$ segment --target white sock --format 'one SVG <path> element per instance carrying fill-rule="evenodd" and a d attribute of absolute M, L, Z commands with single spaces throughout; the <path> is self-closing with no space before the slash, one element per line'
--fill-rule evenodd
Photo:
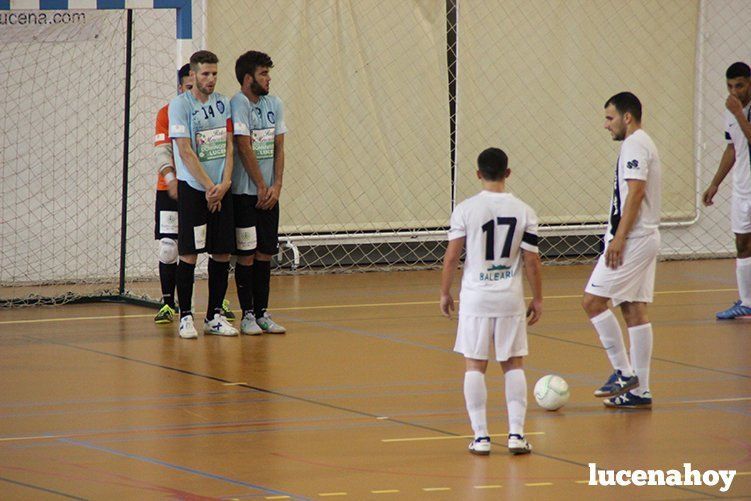
<path fill-rule="evenodd" d="M 527 405 L 527 386 L 524 369 L 514 369 L 505 373 L 505 381 L 506 399 L 510 434 L 517 434 L 523 436 L 523 432 Z"/>
<path fill-rule="evenodd" d="M 739 293 L 740 298 L 744 306 L 751 307 L 751 258 L 738 258 L 736 261 L 736 274 Z"/>
<path fill-rule="evenodd" d="M 590 319 L 599 336 L 602 344 L 606 351 L 611 364 L 615 370 L 620 370 L 626 376 L 632 376 L 633 372 L 625 347 L 621 330 L 617 320 L 611 309 L 606 311 Z"/>
<path fill-rule="evenodd" d="M 635 389 L 630 391 L 635 394 L 641 396 L 649 390 L 649 385 L 650 365 L 653 342 L 653 332 L 651 323 L 628 328 L 630 340 L 630 357 L 632 366 L 639 379 L 639 386 Z"/>
<path fill-rule="evenodd" d="M 485 375 L 477 371 L 466 371 L 464 381 L 464 393 L 467 410 L 475 437 L 476 438 L 489 435 L 487 427 L 486 409 L 487 397 L 487 391 L 485 381 Z"/>

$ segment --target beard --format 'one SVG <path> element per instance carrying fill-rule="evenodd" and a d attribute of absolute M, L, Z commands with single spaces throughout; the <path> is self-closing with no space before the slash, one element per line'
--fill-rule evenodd
<path fill-rule="evenodd" d="M 259 84 L 255 81 L 254 80 L 251 84 L 250 89 L 253 93 L 254 94 L 258 96 L 268 95 L 269 91 L 265 89 Z"/>

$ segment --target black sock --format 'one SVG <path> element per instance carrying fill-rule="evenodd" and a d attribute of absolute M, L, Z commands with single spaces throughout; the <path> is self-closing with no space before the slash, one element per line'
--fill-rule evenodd
<path fill-rule="evenodd" d="M 175 277 L 177 288 L 178 298 L 180 305 L 180 317 L 192 314 L 192 297 L 194 281 L 195 264 L 191 264 L 181 261 L 177 264 Z"/>
<path fill-rule="evenodd" d="M 209 295 L 208 306 L 206 315 L 207 319 L 212 320 L 215 313 L 222 314 L 222 303 L 225 297 L 228 284 L 228 280 L 229 262 L 219 262 L 209 257 L 208 268 L 208 275 Z"/>
<path fill-rule="evenodd" d="M 159 265 L 159 277 L 160 279 L 163 303 L 170 306 L 173 309 L 175 309 L 175 303 L 174 296 L 176 284 L 176 277 L 177 263 L 167 264 L 160 262 Z"/>
<path fill-rule="evenodd" d="M 268 306 L 270 283 L 271 265 L 270 261 L 263 261 L 257 260 L 254 262 L 253 281 L 253 295 L 255 315 L 256 319 L 262 317 Z"/>
<path fill-rule="evenodd" d="M 246 311 L 253 311 L 253 265 L 243 265 L 238 262 L 235 267 L 235 280 L 239 302 L 244 315 Z"/>

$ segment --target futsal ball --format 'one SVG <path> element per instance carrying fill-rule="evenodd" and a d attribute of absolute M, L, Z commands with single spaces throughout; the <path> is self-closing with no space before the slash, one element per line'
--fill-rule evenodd
<path fill-rule="evenodd" d="M 555 375 L 546 375 L 539 379 L 535 385 L 534 390 L 534 396 L 538 405 L 543 408 L 550 411 L 554 411 L 562 407 L 568 402 L 570 394 L 567 382 L 559 376 Z"/>

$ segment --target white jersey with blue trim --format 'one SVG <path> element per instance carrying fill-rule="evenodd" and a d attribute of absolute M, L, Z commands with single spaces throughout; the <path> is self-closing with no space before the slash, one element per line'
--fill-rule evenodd
<path fill-rule="evenodd" d="M 226 142 L 232 138 L 231 111 L 230 101 L 223 95 L 215 92 L 210 95 L 204 104 L 193 96 L 192 92 L 185 92 L 172 99 L 169 105 L 169 134 L 173 141 L 174 157 L 178 179 L 186 182 L 193 188 L 200 191 L 206 190 L 192 175 L 181 158 L 175 139 L 180 138 L 190 138 L 192 147 L 209 178 L 216 184 L 221 183 L 226 163 Z"/>
<path fill-rule="evenodd" d="M 459 313 L 473 316 L 494 317 L 517 315 L 525 312 L 522 277 L 523 268 L 522 250 L 538 253 L 538 219 L 533 209 L 510 193 L 483 191 L 457 205 L 452 214 L 448 240 L 466 237 L 465 246 L 466 252 L 460 296 Z"/>
<path fill-rule="evenodd" d="M 749 154 L 749 142 L 742 130 L 735 117 L 726 109 L 724 113 L 725 121 L 725 137 L 728 144 L 734 145 L 735 155 L 735 162 L 733 166 L 733 194 L 746 200 L 751 200 L 751 157 Z M 743 110 L 745 115 L 751 122 L 751 103 L 748 103 Z"/>
<path fill-rule="evenodd" d="M 661 165 L 659 156 L 656 146 L 648 134 L 639 128 L 623 141 L 616 164 L 614 184 L 609 221 L 604 241 L 609 242 L 616 234 L 629 190 L 628 185 L 628 180 L 641 180 L 646 182 L 645 195 L 638 214 L 629 234 L 628 238 L 648 235 L 658 230 L 660 221 L 661 199 Z"/>
<path fill-rule="evenodd" d="M 250 136 L 253 150 L 259 165 L 262 176 L 267 187 L 272 186 L 275 180 L 274 165 L 274 157 L 275 137 L 287 133 L 282 102 L 277 96 L 266 95 L 260 97 L 258 102 L 254 103 L 244 94 L 240 90 L 231 100 L 234 135 Z M 237 194 L 257 195 L 257 187 L 244 168 L 239 153 L 239 149 L 235 147 L 232 193 Z"/>

